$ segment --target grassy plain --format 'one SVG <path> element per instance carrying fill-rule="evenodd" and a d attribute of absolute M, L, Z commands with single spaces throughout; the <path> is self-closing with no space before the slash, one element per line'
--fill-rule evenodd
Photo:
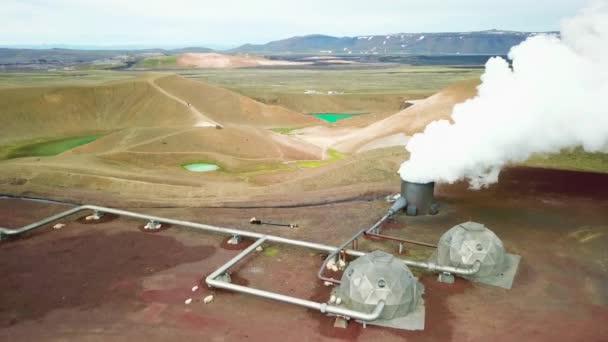
<path fill-rule="evenodd" d="M 139 61 L 135 64 L 135 68 L 163 68 L 176 67 L 177 55 L 173 55 L 171 56 L 161 56 L 149 57 Z"/>
<path fill-rule="evenodd" d="M 137 74 L 133 72 L 106 71 L 100 70 L 83 70 L 79 71 L 21 72 L 0 72 L 0 89 L 5 88 L 37 87 L 48 86 L 77 86 L 101 84 L 107 82 L 123 80 L 133 77 Z"/>
<path fill-rule="evenodd" d="M 230 89 L 254 97 L 258 95 L 283 94 L 302 94 L 307 90 L 313 90 L 326 93 L 330 91 L 348 94 L 423 93 L 428 94 L 433 93 L 451 84 L 463 79 L 478 77 L 482 71 L 477 68 L 459 68 L 436 66 L 414 66 L 405 65 L 386 68 L 377 67 L 359 68 L 343 68 L 331 67 L 312 69 L 265 69 L 261 68 L 249 69 L 214 70 L 192 70 L 180 72 L 183 76 Z"/>
<path fill-rule="evenodd" d="M 389 67 L 334 67 L 291 69 L 269 69 L 261 68 L 218 70 L 189 70 L 177 71 L 184 77 L 223 87 L 268 104 L 277 104 L 299 112 L 308 113 L 334 112 L 338 113 L 353 112 L 393 113 L 402 108 L 404 100 L 424 98 L 455 82 L 480 76 L 481 70 L 477 68 L 461 68 L 437 66 L 417 66 L 402 65 Z"/>
<path fill-rule="evenodd" d="M 563 150 L 559 153 L 555 154 L 540 155 L 535 155 L 522 164 L 524 165 L 534 167 L 561 169 L 594 172 L 608 172 L 608 154 L 599 152 L 593 153 L 584 151 L 581 147 L 569 150 Z"/>

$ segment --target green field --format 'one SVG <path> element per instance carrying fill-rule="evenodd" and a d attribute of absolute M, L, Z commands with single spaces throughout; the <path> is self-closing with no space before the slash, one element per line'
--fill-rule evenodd
<path fill-rule="evenodd" d="M 286 128 L 272 128 L 271 131 L 275 132 L 280 134 L 289 135 L 295 130 L 300 129 L 297 127 L 288 127 Z"/>
<path fill-rule="evenodd" d="M 134 72 L 103 71 L 97 70 L 87 70 L 85 71 L 72 71 L 50 72 L 0 72 L 0 88 L 27 87 L 54 86 L 66 86 L 93 85 L 101 83 L 126 79 L 135 76 Z"/>
<path fill-rule="evenodd" d="M 375 67 L 348 69 L 335 68 L 317 69 L 249 69 L 211 70 L 191 70 L 179 72 L 185 77 L 206 82 L 250 95 L 254 97 L 269 93 L 280 94 L 304 94 L 308 89 L 327 94 L 330 91 L 347 94 L 353 93 L 362 94 L 379 94 L 399 92 L 433 93 L 449 85 L 461 80 L 480 77 L 482 70 L 477 68 L 457 68 L 438 66 L 415 66 L 404 65 L 387 68 Z"/>
<path fill-rule="evenodd" d="M 182 76 L 232 90 L 246 96 L 267 104 L 278 105 L 303 113 L 353 113 L 358 112 L 381 113 L 393 113 L 400 110 L 404 100 L 425 98 L 452 84 L 463 80 L 480 77 L 482 70 L 475 68 L 460 68 L 437 66 L 414 66 L 404 65 L 387 67 L 369 66 L 350 68 L 333 67 L 310 69 L 271 69 L 257 68 L 218 70 L 178 70 Z"/>
<path fill-rule="evenodd" d="M 595 172 L 600 172 L 604 173 L 608 172 L 608 153 L 594 153 L 586 152 L 581 148 L 576 148 L 571 150 L 564 150 L 557 154 L 539 155 L 535 155 L 522 164 L 526 166 L 548 168 L 573 170 Z"/>
<path fill-rule="evenodd" d="M 176 64 L 177 56 L 157 56 L 153 57 L 149 57 L 142 60 L 136 63 L 134 67 L 137 68 L 159 68 L 174 67 Z"/>
<path fill-rule="evenodd" d="M 79 146 L 87 144 L 98 139 L 104 135 L 88 135 L 90 136 L 71 137 L 26 143 L 15 146 L 15 145 L 0 147 L 0 159 L 10 159 L 26 157 L 47 156 L 51 156 L 59 154 Z"/>
<path fill-rule="evenodd" d="M 330 158 L 325 160 L 311 161 L 299 161 L 294 163 L 294 166 L 295 165 L 302 168 L 316 168 L 336 161 L 342 159 L 346 157 L 346 155 L 335 150 L 330 149 L 326 152 L 329 154 Z"/>

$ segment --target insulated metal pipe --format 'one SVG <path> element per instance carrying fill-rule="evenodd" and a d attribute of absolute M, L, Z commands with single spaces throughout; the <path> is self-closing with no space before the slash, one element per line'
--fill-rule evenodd
<path fill-rule="evenodd" d="M 400 209 L 398 207 L 407 205 L 407 201 L 402 202 L 392 206 L 390 210 L 379 220 L 375 224 L 368 228 L 362 230 L 358 232 L 340 246 L 325 259 L 317 274 L 318 279 L 328 283 L 341 284 L 341 281 L 333 278 L 324 276 L 324 273 L 328 262 L 347 246 L 364 234 L 377 235 L 372 232 L 377 231 L 380 225 Z M 473 275 L 479 271 L 481 265 L 478 261 L 471 268 L 463 268 L 444 265 L 440 265 L 430 262 L 423 262 L 404 259 L 400 260 L 408 266 L 412 267 L 425 269 L 431 272 L 437 272 L 448 273 L 463 276 Z M 426 243 L 425 245 L 432 247 L 437 247 Z M 403 241 L 407 243 L 412 241 Z M 414 243 L 422 244 L 416 241 Z"/>
<path fill-rule="evenodd" d="M 463 276 L 473 275 L 479 271 L 481 264 L 479 261 L 476 261 L 474 265 L 468 268 L 455 267 L 451 266 L 441 265 L 431 262 L 424 262 L 402 259 L 402 262 L 408 266 L 425 269 L 431 272 L 435 272 L 448 273 Z"/>
<path fill-rule="evenodd" d="M 384 235 L 371 232 L 366 232 L 365 235 L 377 238 L 382 239 L 400 242 L 413 244 L 432 248 L 437 248 L 437 245 L 432 244 L 424 242 L 396 237 L 392 236 Z"/>
<path fill-rule="evenodd" d="M 252 295 L 259 297 L 270 299 L 286 303 L 300 306 L 320 311 L 322 313 L 330 314 L 347 317 L 358 320 L 367 322 L 377 320 L 385 306 L 384 301 L 380 301 L 371 313 L 357 311 L 326 304 L 328 303 L 320 303 L 300 298 L 280 294 L 258 289 L 206 278 L 207 285 L 214 287 Z"/>
<path fill-rule="evenodd" d="M 365 230 L 360 231 L 355 238 L 351 238 L 347 243 L 339 247 L 330 246 L 322 244 L 298 240 L 284 238 L 277 236 L 269 235 L 236 229 L 226 228 L 191 222 L 166 218 L 116 209 L 92 205 L 83 205 L 68 210 L 22 227 L 17 229 L 11 229 L 0 227 L 0 239 L 12 236 L 16 236 L 32 230 L 38 229 L 52 222 L 71 215 L 81 211 L 89 210 L 96 211 L 145 220 L 153 220 L 157 222 L 217 233 L 231 235 L 238 235 L 258 239 L 264 238 L 268 241 L 296 246 L 326 252 L 330 252 L 334 256 L 342 251 L 346 254 L 354 256 L 362 256 L 367 253 L 344 248 L 362 234 Z M 402 260 L 406 265 L 423 268 L 433 271 L 451 273 L 461 275 L 470 275 L 478 272 L 479 266 L 468 269 L 457 268 L 429 263 L 406 260 Z M 370 229 L 377 227 L 391 215 L 387 214 L 373 226 Z M 327 258 L 322 266 L 320 274 L 324 269 L 329 258 Z"/>
<path fill-rule="evenodd" d="M 346 248 L 350 244 L 366 232 L 375 230 L 393 214 L 390 211 L 385 215 L 373 225 L 358 232 L 332 252 L 324 261 L 321 266 L 317 274 L 317 276 L 320 280 L 336 284 L 340 284 L 342 282 L 334 278 L 326 277 L 323 274 L 328 262 L 333 258 L 335 258 L 338 253 Z"/>
<path fill-rule="evenodd" d="M 254 251 L 257 247 L 264 243 L 267 239 L 266 237 L 262 237 L 249 246 L 240 253 L 219 268 L 213 272 L 206 278 L 206 282 L 213 280 L 222 274 L 235 265 L 249 254 Z"/>
<path fill-rule="evenodd" d="M 369 322 L 378 319 L 384 307 L 384 301 L 379 302 L 371 313 L 357 311 L 317 302 L 258 289 L 226 282 L 215 279 L 219 276 L 223 274 L 252 252 L 259 246 L 267 240 L 267 237 L 262 237 L 256 241 L 251 245 L 208 276 L 205 281 L 209 286 L 252 295 L 296 305 L 317 310 L 323 313 L 331 314 L 348 317 L 352 319 Z"/>
<path fill-rule="evenodd" d="M 198 223 L 173 219 L 138 213 L 123 210 L 91 205 L 85 205 L 76 207 L 17 229 L 11 229 L 0 227 L 0 238 L 19 235 L 32 230 L 40 228 L 49 223 L 71 215 L 81 211 L 89 210 L 96 211 L 145 220 L 152 220 L 161 223 L 201 230 L 228 235 L 237 235 L 255 239 L 259 239 L 264 237 L 269 241 L 312 249 L 325 252 L 331 252 L 336 251 L 336 247 L 322 244 L 298 240 L 289 239 L 277 236 L 269 235 L 248 231 L 214 226 Z M 365 255 L 365 253 L 348 249 L 344 253 L 355 256 L 360 256 Z"/>

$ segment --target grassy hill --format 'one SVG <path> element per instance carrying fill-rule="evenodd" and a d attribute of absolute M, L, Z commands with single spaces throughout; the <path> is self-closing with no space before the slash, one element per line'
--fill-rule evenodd
<path fill-rule="evenodd" d="M 25 140 L 41 137 L 58 137 L 82 134 L 84 132 L 110 131 L 135 126 L 192 126 L 196 121 L 189 109 L 182 104 L 166 96 L 150 84 L 148 78 L 142 77 L 108 84 L 89 86 L 63 86 L 16 88 L 0 89 L 0 144 L 18 139 Z"/>
<path fill-rule="evenodd" d="M 171 93 L 180 94 L 181 98 L 190 103 L 215 121 L 225 124 L 245 125 L 270 128 L 300 126 L 321 123 L 318 119 L 278 106 L 265 104 L 226 89 L 176 76 L 168 76 L 155 80 L 157 84 Z"/>

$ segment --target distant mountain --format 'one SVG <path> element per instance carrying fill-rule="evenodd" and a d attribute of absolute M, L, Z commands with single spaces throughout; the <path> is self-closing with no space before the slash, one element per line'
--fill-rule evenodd
<path fill-rule="evenodd" d="M 177 49 L 144 49 L 122 50 L 105 50 L 71 49 L 60 48 L 42 49 L 0 48 L 0 70 L 25 69 L 30 69 L 39 70 L 61 68 L 69 68 L 78 67 L 91 64 L 102 64 L 108 66 L 114 66 L 118 68 L 132 65 L 138 61 L 154 56 L 167 56 L 194 52 L 198 53 L 211 52 L 211 49 L 202 47 L 186 47 Z"/>
<path fill-rule="evenodd" d="M 405 33 L 350 37 L 335 37 L 323 35 L 313 35 L 299 36 L 258 45 L 246 44 L 232 50 L 230 52 L 272 54 L 291 53 L 302 53 L 355 54 L 407 54 L 426 55 L 459 54 L 473 55 L 477 54 L 490 55 L 505 55 L 511 47 L 520 43 L 529 37 L 539 34 L 559 35 L 559 32 L 527 32 L 488 30 L 490 31 L 434 33 Z"/>

